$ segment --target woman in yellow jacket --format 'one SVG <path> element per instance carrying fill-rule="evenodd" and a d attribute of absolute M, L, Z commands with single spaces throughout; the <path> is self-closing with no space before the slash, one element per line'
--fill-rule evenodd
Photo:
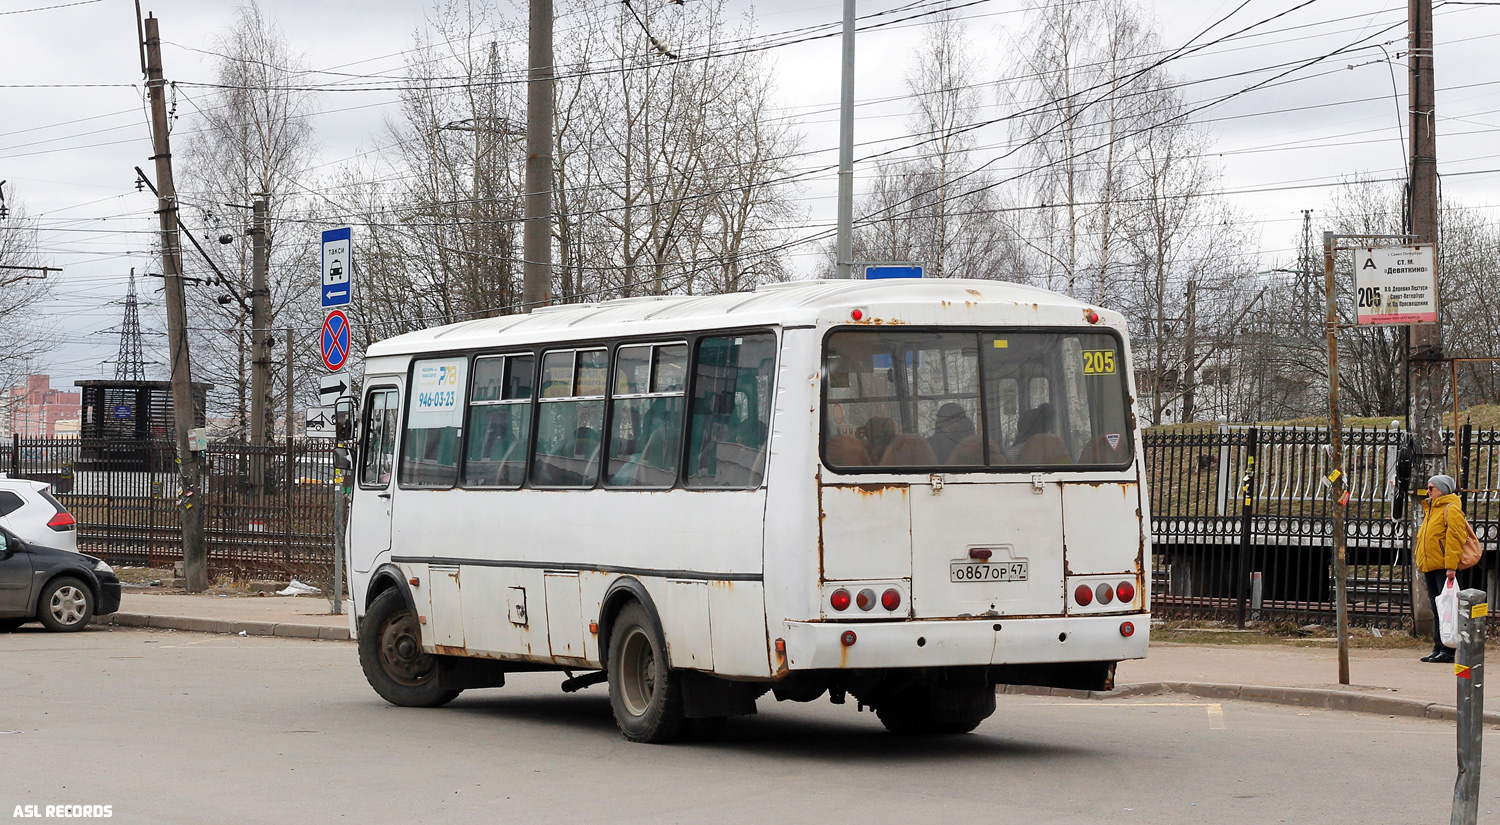
<path fill-rule="evenodd" d="M 1453 662 L 1455 650 L 1442 644 L 1437 617 L 1436 598 L 1448 582 L 1453 579 L 1457 571 L 1462 550 L 1469 529 L 1456 492 L 1456 480 L 1447 475 L 1433 475 L 1427 485 L 1427 499 L 1424 503 L 1425 515 L 1418 534 L 1415 550 L 1415 558 L 1418 569 L 1424 574 L 1425 584 L 1433 610 L 1433 652 L 1422 658 L 1424 662 Z"/>

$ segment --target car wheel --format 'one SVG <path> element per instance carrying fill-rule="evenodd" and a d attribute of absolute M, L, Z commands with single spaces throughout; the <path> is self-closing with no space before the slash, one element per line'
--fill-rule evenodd
<path fill-rule="evenodd" d="M 441 688 L 438 676 L 438 658 L 425 652 L 421 647 L 419 623 L 399 591 L 389 588 L 372 600 L 359 628 L 358 641 L 360 662 L 368 682 L 380 696 L 395 705 L 409 707 L 437 707 L 448 703 L 458 696 L 461 691 Z"/>
<path fill-rule="evenodd" d="M 4 619 L 0 621 L 0 633 L 6 633 L 11 632 L 19 628 L 25 623 L 25 619 Z"/>
<path fill-rule="evenodd" d="M 93 594 L 87 585 L 78 579 L 70 577 L 60 577 L 48 583 L 42 590 L 37 603 L 37 619 L 49 630 L 63 632 L 81 631 L 93 616 L 94 604 Z"/>
<path fill-rule="evenodd" d="M 645 743 L 664 743 L 674 741 L 682 735 L 686 726 L 680 681 L 668 665 L 667 648 L 662 632 L 645 608 L 638 602 L 630 602 L 618 615 L 611 630 L 607 669 L 610 701 L 617 724 L 628 740 Z"/>

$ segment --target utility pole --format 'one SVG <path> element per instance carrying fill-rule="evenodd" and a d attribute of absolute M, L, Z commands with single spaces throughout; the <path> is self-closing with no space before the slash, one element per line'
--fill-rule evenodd
<path fill-rule="evenodd" d="M 158 20 L 149 16 L 145 21 L 146 76 L 152 118 L 155 171 L 157 176 L 164 285 L 167 315 L 175 443 L 180 472 L 179 504 L 181 515 L 185 586 L 187 592 L 200 592 L 208 587 L 207 561 L 198 454 L 189 449 L 189 430 L 195 426 L 197 410 L 192 388 L 185 301 L 177 223 L 177 211 L 170 150 Z"/>
<path fill-rule="evenodd" d="M 843 0 L 843 11 L 839 166 L 838 181 L 836 260 L 836 278 L 852 279 L 853 160 L 853 130 L 855 47 L 855 0 Z"/>
<path fill-rule="evenodd" d="M 523 250 L 523 307 L 527 312 L 550 301 L 552 213 L 552 146 L 554 122 L 553 0 L 529 0 L 529 71 L 528 75 Z"/>
<path fill-rule="evenodd" d="M 1413 242 L 1437 244 L 1438 239 L 1438 203 L 1435 134 L 1435 81 L 1433 64 L 1432 0 L 1410 0 L 1409 64 L 1411 157 L 1410 162 L 1410 232 Z M 1410 357 L 1411 361 L 1413 402 L 1413 430 L 1422 448 L 1421 480 L 1446 468 L 1446 452 L 1441 439 L 1443 384 L 1442 359 L 1444 355 L 1441 327 L 1435 323 L 1412 327 Z"/>
<path fill-rule="evenodd" d="M 270 314 L 268 280 L 269 251 L 268 224 L 269 194 L 254 193 L 252 209 L 252 224 L 249 231 L 252 243 L 251 333 L 252 355 L 250 443 L 252 447 L 264 447 L 268 442 L 270 410 L 270 368 L 271 364 L 268 328 Z M 256 451 L 252 456 L 251 471 L 253 488 L 263 490 L 265 462 L 262 454 Z"/>
<path fill-rule="evenodd" d="M 1435 79 L 1433 61 L 1432 0 L 1409 0 L 1409 101 L 1410 163 L 1408 230 L 1414 243 L 1438 243 L 1438 210 L 1435 133 Z M 1446 471 L 1447 457 L 1442 438 L 1443 359 L 1445 354 L 1440 323 L 1415 325 L 1409 328 L 1407 359 L 1411 392 L 1411 429 L 1419 449 L 1414 457 L 1413 476 L 1423 482 L 1430 476 Z M 1433 619 L 1420 572 L 1412 564 L 1414 628 L 1419 634 L 1430 629 Z M 1423 508 L 1410 507 L 1414 526 L 1411 532 L 1414 543 Z M 1441 289 L 1436 296 L 1440 315 Z"/>

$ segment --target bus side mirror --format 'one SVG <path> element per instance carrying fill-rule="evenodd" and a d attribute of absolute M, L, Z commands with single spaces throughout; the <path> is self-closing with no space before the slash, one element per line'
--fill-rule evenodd
<path fill-rule="evenodd" d="M 354 434 L 355 410 L 353 399 L 346 396 L 340 399 L 335 403 L 334 418 L 337 442 L 346 443 L 353 440 Z"/>
<path fill-rule="evenodd" d="M 333 450 L 333 462 L 336 469 L 344 471 L 350 471 L 354 470 L 353 453 L 348 447 L 342 445 L 336 445 Z"/>

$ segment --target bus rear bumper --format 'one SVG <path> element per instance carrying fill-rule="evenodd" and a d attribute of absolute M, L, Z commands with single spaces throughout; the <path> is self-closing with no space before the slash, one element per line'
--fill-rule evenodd
<path fill-rule="evenodd" d="M 788 670 L 888 668 L 1116 661 L 1146 657 L 1150 623 L 1149 612 L 1071 617 L 959 619 L 892 622 L 786 622 L 784 626 Z M 1132 635 L 1125 636 L 1121 626 L 1128 621 L 1134 629 Z M 844 632 L 854 633 L 853 644 L 845 645 Z"/>

